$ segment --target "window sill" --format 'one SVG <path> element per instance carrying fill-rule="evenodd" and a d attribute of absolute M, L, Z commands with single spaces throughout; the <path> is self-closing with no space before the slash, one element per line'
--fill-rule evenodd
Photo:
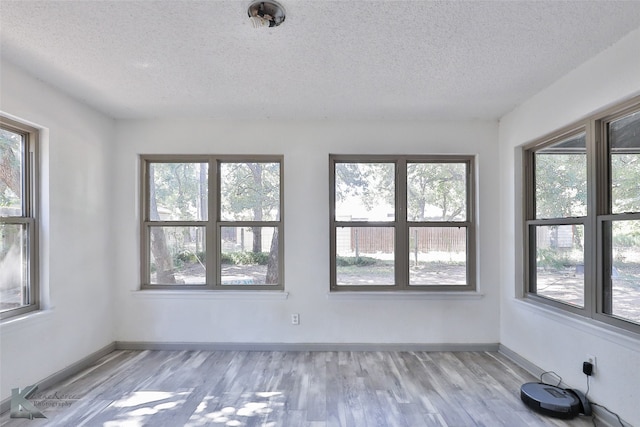
<path fill-rule="evenodd" d="M 237 291 L 231 290 L 227 291 L 223 290 L 220 291 L 200 290 L 135 290 L 130 292 L 135 298 L 152 299 L 191 299 L 222 300 L 243 299 L 266 300 L 287 300 L 289 292 L 277 291 Z"/>
<path fill-rule="evenodd" d="M 327 298 L 331 300 L 421 300 L 478 300 L 484 297 L 483 293 L 473 291 L 451 292 L 436 292 L 386 291 L 336 291 L 327 293 Z"/>
<path fill-rule="evenodd" d="M 525 309 L 533 313 L 538 314 L 550 320 L 566 325 L 582 332 L 585 332 L 597 337 L 625 347 L 635 351 L 640 351 L 640 337 L 637 333 L 613 326 L 603 322 L 558 308 L 526 298 L 516 298 L 515 302 Z"/>
<path fill-rule="evenodd" d="M 15 332 L 45 322 L 49 322 L 53 312 L 52 308 L 34 311 L 18 316 L 7 318 L 0 321 L 0 331 L 2 334 Z"/>

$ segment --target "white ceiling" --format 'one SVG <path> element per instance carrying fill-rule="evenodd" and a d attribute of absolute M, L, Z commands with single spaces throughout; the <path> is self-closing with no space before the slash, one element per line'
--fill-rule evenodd
<path fill-rule="evenodd" d="M 246 15 L 250 1 L 23 1 L 1 0 L 0 5 L 0 44 L 2 57 L 115 118 L 206 117 L 229 119 L 496 119 L 640 26 L 640 1 L 344 1 L 281 0 L 288 16 L 280 27 L 253 29 Z"/>

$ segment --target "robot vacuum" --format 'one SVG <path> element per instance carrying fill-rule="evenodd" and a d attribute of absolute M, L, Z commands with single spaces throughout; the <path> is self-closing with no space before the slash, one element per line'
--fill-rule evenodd
<path fill-rule="evenodd" d="M 529 407 L 535 411 L 548 416 L 565 419 L 570 419 L 575 417 L 581 413 L 585 415 L 591 415 L 591 408 L 589 403 L 585 396 L 580 391 L 569 389 L 563 389 L 559 387 L 542 383 L 526 383 L 521 386 L 521 400 Z"/>

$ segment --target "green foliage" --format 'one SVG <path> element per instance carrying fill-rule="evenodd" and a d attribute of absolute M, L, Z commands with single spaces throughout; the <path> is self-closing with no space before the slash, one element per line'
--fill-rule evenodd
<path fill-rule="evenodd" d="M 242 265 L 268 265 L 269 253 L 265 252 L 257 252 L 243 251 L 241 252 L 226 252 L 221 254 L 221 264 Z"/>
<path fill-rule="evenodd" d="M 614 247 L 622 247 L 627 248 L 636 247 L 640 247 L 640 232 L 638 231 L 625 234 L 616 234 L 613 239 Z"/>
<path fill-rule="evenodd" d="M 539 248 L 537 251 L 537 266 L 542 268 L 555 270 L 564 268 L 573 265 L 577 263 L 575 259 L 572 259 L 572 255 L 571 251 L 558 251 L 557 249 L 549 248 Z"/>
<path fill-rule="evenodd" d="M 375 265 L 378 261 L 376 258 L 362 256 L 358 257 L 347 257 L 337 256 L 336 261 L 336 266 L 342 267 L 353 266 L 368 266 Z"/>
<path fill-rule="evenodd" d="M 466 211 L 466 167 L 464 163 L 414 163 L 407 163 L 407 179 L 408 213 L 410 218 L 420 221 L 427 219 L 427 210 L 439 212 L 436 220 L 459 220 L 464 218 Z M 335 163 L 335 196 L 337 201 L 343 201 L 350 197 L 359 198 L 363 205 L 369 209 L 383 202 L 393 206 L 395 202 L 395 168 L 393 163 Z"/>
<path fill-rule="evenodd" d="M 357 195 L 361 194 L 361 189 L 365 187 L 367 184 L 364 174 L 361 170 L 361 165 L 356 163 L 336 163 L 335 168 L 335 172 L 336 198 L 342 202 L 347 196 L 352 194 Z"/>
<path fill-rule="evenodd" d="M 535 154 L 535 164 L 536 217 L 541 218 L 560 218 L 586 215 L 587 195 L 587 168 L 586 149 L 580 150 L 573 145 L 584 146 L 584 135 L 582 137 L 564 142 L 552 147 L 541 150 Z M 571 146 L 562 151 L 564 146 Z"/>
<path fill-rule="evenodd" d="M 196 254 L 190 251 L 180 251 L 182 252 L 178 252 L 175 256 L 176 261 L 180 261 L 184 263 L 188 263 L 195 262 L 197 261 Z"/>
<path fill-rule="evenodd" d="M 18 134 L 2 129 L 0 130 L 0 207 L 14 207 L 19 208 L 21 204 L 21 186 L 22 150 L 23 145 L 22 141 L 22 137 Z"/>
<path fill-rule="evenodd" d="M 220 162 L 220 190 L 219 199 L 223 220 L 233 220 L 271 221 L 278 219 L 280 202 L 280 162 Z M 205 220 L 215 215 L 207 211 L 209 182 L 208 177 L 209 162 L 150 162 L 149 169 L 150 216 L 152 220 Z M 255 226 L 253 251 L 249 253 L 239 253 L 223 254 L 221 262 L 227 264 L 261 264 L 273 269 L 268 263 L 269 255 L 261 252 L 261 228 Z M 179 268 L 185 265 L 205 261 L 205 253 L 186 250 L 173 255 L 167 248 L 167 241 L 152 248 L 154 258 Z M 199 250 L 205 246 L 203 233 L 196 231 L 195 236 L 185 228 L 183 236 L 175 236 L 174 240 L 189 248 Z M 163 234 L 160 238 L 164 240 L 170 237 Z"/>
<path fill-rule="evenodd" d="M 153 181 L 151 197 L 157 201 L 158 212 L 151 212 L 152 216 L 157 215 L 168 215 L 170 219 L 192 220 L 203 219 L 206 215 L 206 203 L 207 195 L 206 191 L 208 167 L 207 163 L 152 163 L 150 169 L 150 177 Z"/>
<path fill-rule="evenodd" d="M 280 176 L 280 164 L 276 162 L 268 163 L 246 162 L 235 163 L 225 162 L 220 165 L 221 187 L 220 192 L 223 218 L 238 220 L 253 220 L 257 221 L 268 220 L 276 220 L 279 208 Z"/>
<path fill-rule="evenodd" d="M 184 250 L 177 253 L 173 256 L 173 265 L 179 268 L 186 264 L 205 263 L 205 253 L 204 251 L 196 253 L 188 250 Z"/>
<path fill-rule="evenodd" d="M 466 209 L 466 166 L 462 163 L 408 163 L 407 168 L 408 213 L 410 219 L 421 221 L 428 219 L 433 219 L 447 221 L 465 219 Z M 427 207 L 437 208 L 440 213 L 437 218 L 427 218 Z"/>
<path fill-rule="evenodd" d="M 349 196 L 358 196 L 366 208 L 370 209 L 379 204 L 383 201 L 391 205 L 394 205 L 395 189 L 395 166 L 391 163 L 336 163 L 335 168 L 336 177 L 335 182 L 335 196 L 338 201 L 344 201 Z"/>
<path fill-rule="evenodd" d="M 634 212 L 640 212 L 640 155 L 635 153 L 631 154 L 624 154 L 612 154 L 611 159 L 612 189 L 613 213 Z"/>
<path fill-rule="evenodd" d="M 231 255 L 231 253 L 228 253 L 224 252 L 226 253 L 221 253 L 220 258 L 220 260 L 221 264 L 226 265 L 233 265 L 236 263 Z"/>

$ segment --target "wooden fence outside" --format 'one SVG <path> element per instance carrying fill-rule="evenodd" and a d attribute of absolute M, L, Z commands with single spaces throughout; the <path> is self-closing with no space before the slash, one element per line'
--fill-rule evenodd
<path fill-rule="evenodd" d="M 418 252 L 432 252 L 436 251 L 453 252 L 462 252 L 466 250 L 466 228 L 462 227 L 420 227 L 411 229 L 409 238 L 411 250 L 415 250 L 417 241 Z M 350 241 L 348 245 L 344 245 L 348 242 L 340 242 L 343 248 L 349 247 L 352 253 L 394 253 L 394 229 L 387 227 L 350 227 L 350 234 L 343 235 L 343 239 L 349 235 Z"/>

